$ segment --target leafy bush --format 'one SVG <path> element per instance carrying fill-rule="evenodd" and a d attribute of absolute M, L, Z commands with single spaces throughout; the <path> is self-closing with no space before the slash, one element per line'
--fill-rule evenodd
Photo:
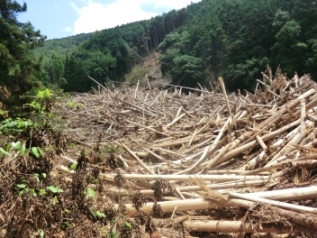
<path fill-rule="evenodd" d="M 9 134 L 14 135 L 21 132 L 25 131 L 29 128 L 35 125 L 33 123 L 31 120 L 27 119 L 15 118 L 17 119 L 8 118 L 0 122 L 0 134 Z"/>
<path fill-rule="evenodd" d="M 54 101 L 54 96 L 53 98 L 54 93 L 53 91 L 49 89 L 44 89 L 46 90 L 39 91 L 38 90 L 37 95 L 34 101 L 33 101 L 29 104 L 26 105 L 30 107 L 30 108 L 38 112 L 50 112 L 52 106 Z"/>

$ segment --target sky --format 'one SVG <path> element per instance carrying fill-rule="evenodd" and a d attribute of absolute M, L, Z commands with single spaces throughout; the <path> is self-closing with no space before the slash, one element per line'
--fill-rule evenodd
<path fill-rule="evenodd" d="M 16 0 L 21 4 L 26 1 L 27 7 L 27 11 L 18 15 L 19 22 L 31 22 L 36 30 L 40 30 L 42 34 L 47 36 L 48 39 L 61 38 L 82 33 L 87 33 L 110 28 L 137 21 L 149 19 L 152 17 L 166 13 L 173 9 L 177 10 L 187 6 L 192 2 L 195 3 L 202 0 Z"/>

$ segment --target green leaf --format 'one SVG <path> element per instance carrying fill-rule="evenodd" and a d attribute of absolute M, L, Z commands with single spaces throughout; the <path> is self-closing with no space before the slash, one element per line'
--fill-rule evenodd
<path fill-rule="evenodd" d="M 42 196 L 46 195 L 46 190 L 44 189 L 40 189 L 39 192 L 40 195 Z"/>
<path fill-rule="evenodd" d="M 45 236 L 45 234 L 43 230 L 41 228 L 39 231 L 39 236 L 40 238 L 44 238 Z"/>
<path fill-rule="evenodd" d="M 21 196 L 26 192 L 28 191 L 27 185 L 25 184 L 17 184 L 17 186 L 20 190 L 18 194 L 20 196 Z"/>
<path fill-rule="evenodd" d="M 99 218 L 106 218 L 106 215 L 103 213 L 97 210 L 96 212 L 95 210 L 95 216 Z"/>
<path fill-rule="evenodd" d="M 21 150 L 22 148 L 22 143 L 19 141 L 15 142 L 12 142 L 11 144 L 12 148 L 14 148 L 16 150 Z"/>
<path fill-rule="evenodd" d="M 34 176 L 37 182 L 40 182 L 39 175 L 40 174 L 35 173 Z"/>
<path fill-rule="evenodd" d="M 95 189 L 89 188 L 88 187 L 86 193 L 88 197 L 92 197 L 92 198 L 96 197 L 96 192 L 93 190 Z"/>
<path fill-rule="evenodd" d="M 66 229 L 71 228 L 72 225 L 71 224 L 69 221 L 65 221 L 64 223 L 63 221 L 63 228 Z"/>
<path fill-rule="evenodd" d="M 48 190 L 52 192 L 53 193 L 60 193 L 65 192 L 63 190 L 55 186 L 51 186 L 53 185 L 49 186 L 48 185 L 47 190 Z"/>
<path fill-rule="evenodd" d="M 38 150 L 41 155 L 44 155 L 44 153 L 41 149 L 41 148 L 38 147 Z"/>
<path fill-rule="evenodd" d="M 78 165 L 74 163 L 73 164 L 72 163 L 70 167 L 72 170 L 76 170 L 77 166 Z"/>
<path fill-rule="evenodd" d="M 130 223 L 126 222 L 124 224 L 127 228 L 131 229 L 132 227 L 132 225 Z"/>
<path fill-rule="evenodd" d="M 36 158 L 40 158 L 40 152 L 41 150 L 37 147 L 33 147 L 32 146 L 31 151 L 35 156 Z"/>
<path fill-rule="evenodd" d="M 6 114 L 8 112 L 1 109 L 0 110 L 0 116 L 2 116 Z"/>
<path fill-rule="evenodd" d="M 90 210 L 94 217 L 99 218 L 106 218 L 106 215 L 104 213 L 94 209 L 95 208 L 91 208 Z"/>
<path fill-rule="evenodd" d="M 25 184 L 17 184 L 17 187 L 20 189 L 24 189 L 28 186 Z"/>
<path fill-rule="evenodd" d="M 117 237 L 117 233 L 115 231 L 111 231 L 110 236 L 112 238 L 116 238 Z"/>
<path fill-rule="evenodd" d="M 64 209 L 64 213 L 66 214 L 70 214 L 72 212 L 70 210 L 66 209 Z"/>
<path fill-rule="evenodd" d="M 30 189 L 29 191 L 32 196 L 36 197 L 37 195 L 34 189 Z"/>
<path fill-rule="evenodd" d="M 27 150 L 25 147 L 22 147 L 20 151 L 19 152 L 20 155 L 23 156 L 26 154 Z"/>
<path fill-rule="evenodd" d="M 6 151 L 1 147 L 0 148 L 0 153 L 5 154 L 3 155 L 11 156 L 9 155 L 11 154 Z"/>

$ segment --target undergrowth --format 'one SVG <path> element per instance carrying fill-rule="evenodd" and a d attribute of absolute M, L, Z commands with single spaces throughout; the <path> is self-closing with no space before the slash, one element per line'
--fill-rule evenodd
<path fill-rule="evenodd" d="M 0 122 L 0 233 L 0 237 L 101 237 L 108 238 L 131 237 L 160 237 L 152 235 L 157 233 L 156 228 L 150 216 L 139 209 L 147 203 L 147 199 L 142 194 L 134 193 L 123 199 L 119 196 L 115 205 L 112 199 L 103 197 L 105 187 L 102 181 L 101 174 L 107 169 L 117 173 L 114 181 L 120 191 L 128 183 L 120 171 L 120 167 L 128 167 L 120 155 L 124 153 L 123 149 L 117 146 L 101 144 L 101 134 L 95 147 L 82 149 L 75 163 L 69 163 L 63 176 L 55 167 L 59 165 L 58 160 L 70 144 L 63 132 L 60 118 L 53 114 L 52 110 L 55 99 L 54 93 L 48 89 L 39 92 L 32 102 L 26 104 L 24 108 L 30 112 L 30 118 L 8 118 Z M 134 219 L 126 216 L 125 205 L 126 199 L 131 199 L 138 213 Z M 77 145 L 73 145 L 71 149 L 76 149 Z M 69 172 L 69 176 L 64 174 Z"/>

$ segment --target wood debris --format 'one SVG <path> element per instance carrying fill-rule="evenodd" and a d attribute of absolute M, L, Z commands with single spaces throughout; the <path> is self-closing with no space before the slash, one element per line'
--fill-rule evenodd
<path fill-rule="evenodd" d="M 124 165 L 100 174 L 103 181 L 105 196 L 112 198 L 115 208 L 125 205 L 125 214 L 132 217 L 142 212 L 161 219 L 172 215 L 171 220 L 186 216 L 181 222 L 186 232 L 240 233 L 272 233 L 317 232 L 317 188 L 316 184 L 317 158 L 317 131 L 315 127 L 317 120 L 317 85 L 307 74 L 299 78 L 296 74 L 291 80 L 278 71 L 274 77 L 269 73 L 262 73 L 263 77 L 254 93 L 245 92 L 227 94 L 221 77 L 217 88 L 211 92 L 203 88 L 184 93 L 182 88 L 175 88 L 167 90 L 133 88 L 124 88 L 112 90 L 104 89 L 92 93 L 72 95 L 71 102 L 58 103 L 55 108 L 55 113 L 62 115 L 67 123 L 65 131 L 73 141 L 93 150 L 97 146 L 103 160 L 115 159 Z M 144 196 L 146 200 L 142 206 L 136 208 L 133 196 L 137 194 Z M 102 154 L 102 148 L 110 147 L 120 152 Z M 124 182 L 118 185 L 118 177 L 124 178 Z M 68 154 L 71 159 L 76 160 L 74 155 Z M 92 162 L 92 166 L 98 166 L 97 162 Z"/>

